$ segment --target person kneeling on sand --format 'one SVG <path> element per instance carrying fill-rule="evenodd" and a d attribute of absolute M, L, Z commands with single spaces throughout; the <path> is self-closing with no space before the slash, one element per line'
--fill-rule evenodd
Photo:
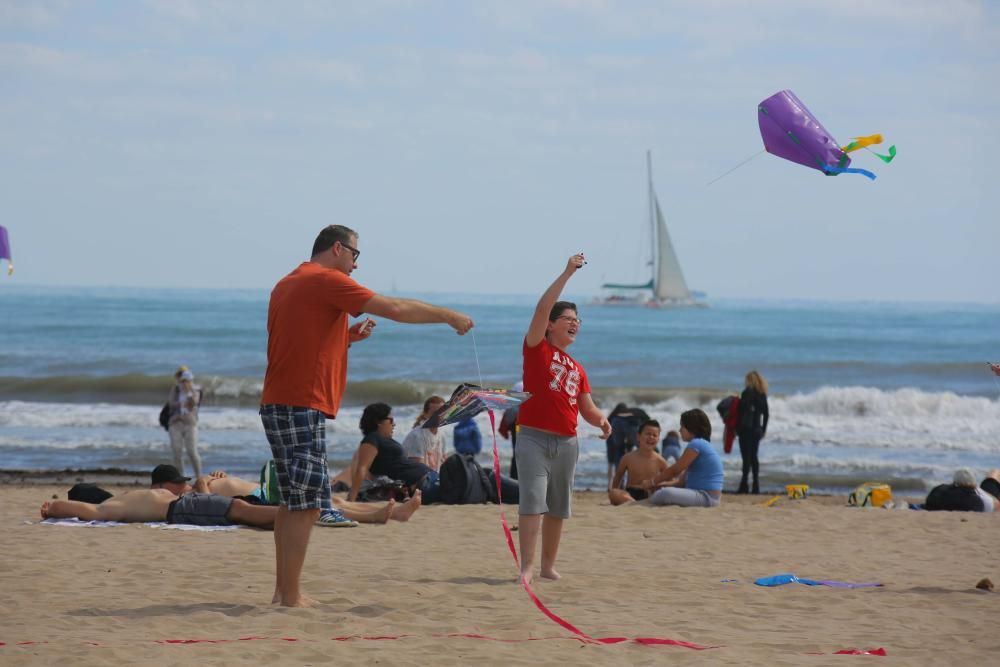
<path fill-rule="evenodd" d="M 200 477 L 193 486 L 188 484 L 190 478 L 182 476 L 174 466 L 165 464 L 156 467 L 152 472 L 152 488 L 165 488 L 179 496 L 192 492 L 209 493 L 243 500 L 256 505 L 277 506 L 277 499 L 268 497 L 259 483 L 228 475 L 223 471 L 215 471 L 208 475 Z M 406 502 L 398 504 L 393 500 L 380 504 L 350 502 L 336 496 L 331 496 L 331 503 L 346 519 L 335 524 L 331 523 L 322 525 L 338 525 L 349 526 L 358 523 L 386 523 L 390 518 L 399 521 L 407 521 L 421 505 L 421 497 L 419 491 Z"/>
<path fill-rule="evenodd" d="M 620 505 L 646 499 L 650 494 L 649 488 L 644 486 L 669 467 L 667 461 L 655 451 L 661 431 L 659 423 L 655 420 L 647 420 L 641 424 L 638 434 L 639 448 L 624 455 L 619 464 L 608 494 L 612 505 Z M 623 483 L 627 484 L 623 490 Z"/>
<path fill-rule="evenodd" d="M 721 459 L 710 442 L 711 424 L 706 414 L 700 408 L 683 412 L 680 419 L 680 436 L 688 444 L 678 461 L 656 476 L 649 484 L 651 489 L 659 487 L 650 497 L 650 505 L 675 505 L 687 507 L 716 507 L 720 505 L 723 480 L 723 468 Z"/>
<path fill-rule="evenodd" d="M 130 491 L 107 499 L 97 505 L 80 501 L 56 500 L 43 503 L 40 510 L 42 518 L 75 518 L 87 521 L 97 520 L 135 523 L 160 522 L 206 526 L 245 525 L 268 529 L 272 528 L 277 511 L 276 507 L 254 505 L 242 500 L 213 494 L 191 492 L 180 496 L 165 488 Z"/>

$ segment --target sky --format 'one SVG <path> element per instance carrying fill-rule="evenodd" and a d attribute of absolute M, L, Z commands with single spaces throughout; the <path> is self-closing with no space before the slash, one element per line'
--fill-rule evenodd
<path fill-rule="evenodd" d="M 378 291 L 541 293 L 576 251 L 589 259 L 567 288 L 570 294 L 595 294 L 603 282 L 645 279 L 646 150 L 652 151 L 653 181 L 688 284 L 714 298 L 1000 302 L 1000 208 L 995 160 L 1000 151 L 1000 3 L 969 0 L 730 0 L 655 1 L 567 0 L 295 2 L 196 0 L 0 2 L 0 223 L 9 229 L 17 271 L 4 284 L 267 288 L 307 257 L 320 227 L 342 223 L 360 232 L 357 280 Z M 880 131 L 899 151 L 892 165 L 860 152 L 854 164 L 877 172 L 876 182 L 848 174 L 833 178 L 761 152 L 756 106 L 783 88 L 793 90 L 839 142 Z M 709 182 L 753 155 L 749 162 L 709 186 Z"/>

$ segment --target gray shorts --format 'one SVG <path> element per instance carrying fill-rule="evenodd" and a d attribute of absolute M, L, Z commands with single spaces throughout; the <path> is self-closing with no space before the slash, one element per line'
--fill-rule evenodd
<path fill-rule="evenodd" d="M 577 436 L 562 436 L 523 426 L 519 429 L 515 453 L 518 470 L 518 481 L 520 488 L 519 515 L 547 514 L 559 518 L 569 518 L 571 514 L 571 499 L 576 465 L 579 457 L 579 447 Z"/>
<path fill-rule="evenodd" d="M 188 493 L 173 501 L 169 506 L 166 519 L 167 523 L 206 526 L 218 526 L 233 525 L 226 517 L 233 501 L 231 498 L 214 494 L 194 493 Z"/>

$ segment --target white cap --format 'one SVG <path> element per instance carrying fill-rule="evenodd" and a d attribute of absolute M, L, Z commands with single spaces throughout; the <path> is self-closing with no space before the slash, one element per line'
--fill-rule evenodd
<path fill-rule="evenodd" d="M 180 375 L 180 380 L 193 381 L 194 377 L 190 370 L 184 370 Z"/>
<path fill-rule="evenodd" d="M 953 481 L 955 485 L 963 487 L 976 487 L 977 485 L 976 478 L 972 470 L 968 468 L 962 468 L 955 472 Z"/>

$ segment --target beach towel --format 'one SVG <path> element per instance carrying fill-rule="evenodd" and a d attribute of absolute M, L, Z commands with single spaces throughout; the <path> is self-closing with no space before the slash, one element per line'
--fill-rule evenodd
<path fill-rule="evenodd" d="M 169 524 L 165 522 L 157 522 L 135 523 L 96 520 L 86 521 L 74 518 L 50 518 L 37 522 L 41 525 L 51 525 L 81 527 L 112 527 L 132 525 L 140 525 L 157 528 L 181 530 L 206 531 L 227 531 L 248 527 L 241 525 L 219 526 L 202 526 L 183 524 Z"/>

